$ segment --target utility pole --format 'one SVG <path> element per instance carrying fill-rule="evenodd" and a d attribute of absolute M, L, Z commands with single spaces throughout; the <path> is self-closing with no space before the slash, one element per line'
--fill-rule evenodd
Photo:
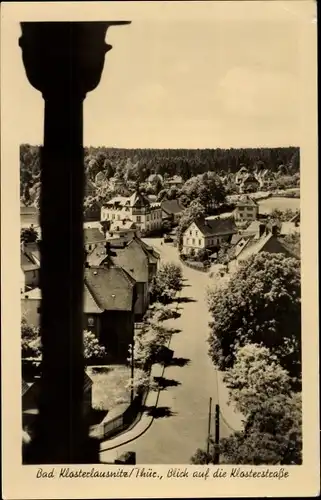
<path fill-rule="evenodd" d="M 209 401 L 209 410 L 208 427 L 207 444 L 207 456 L 209 456 L 210 448 L 210 443 L 211 427 L 212 409 L 212 399 L 210 396 Z"/>
<path fill-rule="evenodd" d="M 219 406 L 220 405 L 216 404 L 215 409 L 215 439 L 214 458 L 214 464 L 219 464 L 219 450 L 220 430 L 220 411 Z"/>
<path fill-rule="evenodd" d="M 128 347 L 129 355 L 128 361 L 130 362 L 131 370 L 131 392 L 130 399 L 132 404 L 134 397 L 134 345 L 130 343 Z"/>

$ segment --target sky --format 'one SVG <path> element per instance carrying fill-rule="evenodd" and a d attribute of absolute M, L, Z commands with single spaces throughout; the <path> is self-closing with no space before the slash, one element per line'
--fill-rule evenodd
<path fill-rule="evenodd" d="M 87 96 L 84 105 L 84 144 L 93 146 L 157 148 L 193 148 L 283 146 L 300 146 L 300 103 L 298 97 L 301 81 L 300 40 L 299 16 L 292 11 L 276 10 L 274 15 L 253 16 L 253 2 L 242 2 L 243 16 L 222 16 L 222 5 L 216 17 L 213 8 L 207 17 L 205 8 L 195 16 L 166 15 L 160 16 L 141 15 L 134 19 L 131 25 L 109 28 L 106 40 L 114 47 L 106 56 L 104 69 L 99 86 Z M 11 60 L 15 68 L 15 79 L 11 84 L 16 87 L 18 103 L 16 107 L 17 132 L 21 143 L 41 144 L 43 137 L 43 101 L 40 93 L 31 87 L 25 75 L 19 46 L 16 42 L 12 47 Z M 20 34 L 19 24 L 15 23 L 15 32 L 10 34 L 12 41 L 17 40 Z M 229 5 L 234 2 L 217 2 Z"/>

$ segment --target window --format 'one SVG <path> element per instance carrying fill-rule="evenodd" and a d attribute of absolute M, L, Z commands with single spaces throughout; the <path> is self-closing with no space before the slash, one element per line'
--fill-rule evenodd
<path fill-rule="evenodd" d="M 244 207 L 238 207 L 239 209 L 239 211 L 244 211 Z"/>
<path fill-rule="evenodd" d="M 137 222 L 141 222 L 141 216 L 137 216 Z"/>
<path fill-rule="evenodd" d="M 188 237 L 186 240 L 186 244 L 189 245 L 190 240 Z"/>
<path fill-rule="evenodd" d="M 88 245 L 88 250 L 91 251 L 92 249 L 92 245 L 90 245 L 92 244 Z"/>
<path fill-rule="evenodd" d="M 149 221 L 149 215 L 147 213 L 146 220 Z"/>
<path fill-rule="evenodd" d="M 195 239 L 193 237 L 192 241 L 192 245 L 195 245 Z"/>
<path fill-rule="evenodd" d="M 93 327 L 94 325 L 94 318 L 92 317 L 88 317 L 87 322 L 88 327 Z"/>
<path fill-rule="evenodd" d="M 190 233 L 190 236 L 192 236 L 192 231 L 188 232 Z"/>
<path fill-rule="evenodd" d="M 115 220 L 115 214 L 112 214 L 112 219 Z"/>
<path fill-rule="evenodd" d="M 195 235 L 198 236 L 198 231 L 195 231 Z"/>
<path fill-rule="evenodd" d="M 117 215 L 117 219 L 119 222 L 120 218 L 120 215 Z"/>
<path fill-rule="evenodd" d="M 199 238 L 199 246 L 201 246 L 202 242 L 201 238 L 200 240 Z"/>

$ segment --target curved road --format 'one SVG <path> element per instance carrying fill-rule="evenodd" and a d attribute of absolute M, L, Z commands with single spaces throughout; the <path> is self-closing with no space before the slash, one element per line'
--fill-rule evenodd
<path fill-rule="evenodd" d="M 178 359 L 177 365 L 167 367 L 163 376 L 168 380 L 168 387 L 160 392 L 158 404 L 158 410 L 164 414 L 155 419 L 146 433 L 132 442 L 119 447 L 114 455 L 118 456 L 126 451 L 135 451 L 137 463 L 144 464 L 188 464 L 196 449 L 200 447 L 204 449 L 206 445 L 209 409 L 209 398 L 212 397 L 212 409 L 214 413 L 217 397 L 217 373 L 208 355 L 209 315 L 206 300 L 206 289 L 209 283 L 208 275 L 183 266 L 185 283 L 180 297 L 187 301 L 179 304 L 180 317 L 174 320 L 170 320 L 172 327 L 180 331 L 172 336 L 170 348 L 174 350 L 174 358 Z M 160 253 L 162 262 L 170 261 L 179 262 L 177 249 L 167 244 L 160 245 L 160 239 L 144 239 L 147 243 L 151 245 Z M 226 436 L 231 432 L 221 419 L 221 437 Z M 108 452 L 102 452 L 101 460 L 108 460 Z M 211 424 L 214 432 L 214 417 Z"/>

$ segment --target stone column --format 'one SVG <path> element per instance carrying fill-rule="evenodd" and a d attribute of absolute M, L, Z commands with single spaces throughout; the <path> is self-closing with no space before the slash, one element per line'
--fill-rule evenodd
<path fill-rule="evenodd" d="M 43 348 L 41 387 L 39 402 L 39 413 L 34 436 L 24 455 L 24 463 L 44 464 L 73 463 L 99 463 L 98 444 L 88 438 L 88 426 L 82 417 L 84 373 L 83 340 L 83 282 L 84 260 L 83 220 L 84 171 L 83 152 L 83 101 L 87 93 L 98 85 L 104 65 L 105 53 L 112 48 L 105 43 L 107 28 L 114 24 L 128 24 L 121 22 L 22 23 L 22 36 L 19 41 L 23 55 L 23 60 L 29 82 L 42 93 L 45 103 L 44 141 L 41 153 L 41 185 L 40 222 L 42 235 L 40 285 L 42 292 L 41 336 Z"/>

